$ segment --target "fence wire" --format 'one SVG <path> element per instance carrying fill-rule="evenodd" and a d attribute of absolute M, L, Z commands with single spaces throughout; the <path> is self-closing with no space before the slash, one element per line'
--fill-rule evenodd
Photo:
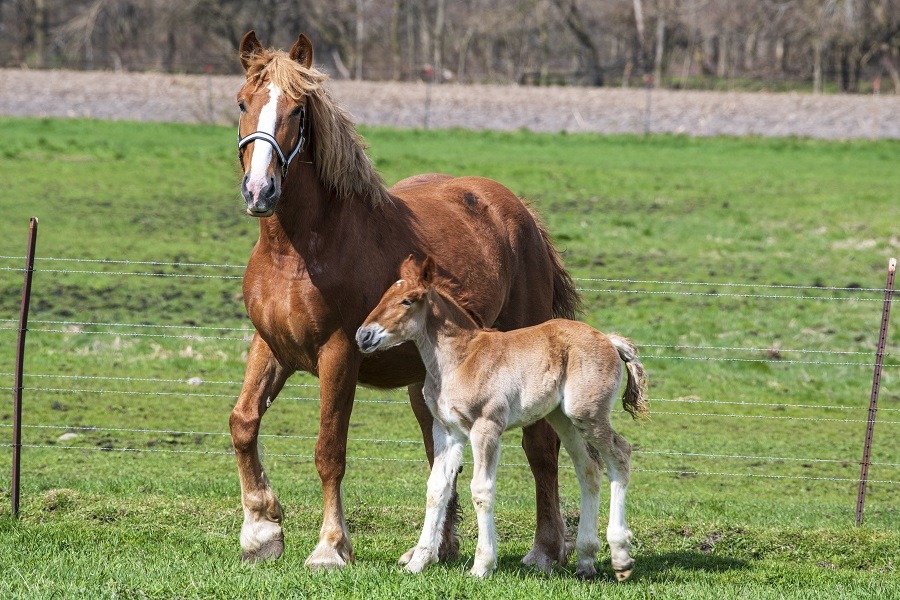
<path fill-rule="evenodd" d="M 621 279 L 587 277 L 574 279 L 579 292 L 591 294 L 629 294 L 633 295 L 755 299 L 770 301 L 885 302 L 884 297 L 869 297 L 865 294 L 885 294 L 885 288 L 841 287 L 809 285 Z M 254 333 L 253 328 L 189 325 L 53 320 L 32 320 L 29 332 L 77 335 L 106 335 L 198 341 L 247 342 Z M 134 267 L 141 270 L 86 268 L 50 268 L 36 267 L 34 271 L 60 275 L 238 280 L 243 274 L 176 272 L 163 272 L 159 270 L 230 269 L 244 271 L 245 265 L 196 262 L 37 257 L 37 265 L 63 263 Z M 648 343 L 640 346 L 663 351 L 763 353 L 777 353 L 764 359 L 713 355 L 689 356 L 659 353 L 641 356 L 647 360 L 712 361 L 806 365 L 874 367 L 874 362 L 785 359 L 785 355 L 873 356 L 873 352 L 808 348 L 754 347 Z M 821 464 L 861 464 L 856 460 L 836 458 L 774 456 L 635 449 L 637 455 L 724 460 L 743 460 Z M 812 422 L 900 424 L 900 421 L 723 412 L 686 412 L 653 410 L 655 415 L 711 419 L 732 418 Z M 125 383 L 241 386 L 243 381 L 204 380 L 197 378 L 181 379 L 40 373 L 26 374 L 27 378 L 56 379 L 78 381 L 113 381 Z M 175 396 L 189 398 L 236 398 L 235 394 L 159 390 L 151 391 L 25 386 L 23 390 L 64 394 L 106 394 L 131 397 Z M 653 402 L 694 404 L 765 409 L 868 410 L 863 406 L 824 405 L 789 403 L 733 401 L 687 397 L 653 399 Z M 670 474 L 679 477 L 700 476 L 822 481 L 857 483 L 856 478 L 666 469 L 634 468 L 635 472 Z M 231 433 L 226 432 L 64 425 L 24 425 L 28 429 L 183 436 L 229 437 Z M 22 444 L 22 448 L 118 452 L 233 456 L 233 450 L 215 450 L 124 447 L 120 448 L 51 444 Z M 398 458 L 350 455 L 347 460 L 426 464 L 425 459 Z M 354 438 L 350 442 L 421 445 L 421 440 Z M 310 441 L 317 439 L 315 435 L 261 434 L 261 438 Z M 622 287 L 634 286 L 705 287 L 706 291 L 629 289 Z M 312 454 L 265 452 L 265 456 L 314 461 Z M 408 401 L 378 398 L 355 400 L 359 403 L 408 405 Z M 245 334 L 240 337 L 189 333 L 178 335 L 167 331 L 231 332 Z M 309 396 L 285 397 L 280 400 L 319 402 L 320 398 Z M 286 384 L 285 388 L 310 388 L 319 386 L 313 383 Z M 870 462 L 873 466 L 896 468 L 900 463 Z M 25 261 L 22 256 L 0 256 L 0 260 Z M 900 481 L 869 479 L 869 483 L 896 484 Z M 0 267 L 0 271 L 23 272 L 22 267 Z M 527 463 L 500 463 L 505 467 L 527 467 Z M 900 412 L 900 408 L 880 408 L 882 412 Z M 0 319 L 0 323 L 15 324 L 16 319 Z M 757 289 L 771 290 L 775 293 L 754 293 Z M 503 444 L 503 448 L 520 449 L 517 445 Z M 885 369 L 900 366 L 886 363 Z M 0 427 L 9 428 L 12 424 L 0 423 Z M 104 328 L 100 332 L 84 328 Z M 595 284 L 607 284 L 611 287 L 600 287 Z M 737 290 L 722 293 L 719 289 Z"/>

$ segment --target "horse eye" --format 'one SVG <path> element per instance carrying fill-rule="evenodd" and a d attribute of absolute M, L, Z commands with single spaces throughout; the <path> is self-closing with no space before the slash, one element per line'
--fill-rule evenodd
<path fill-rule="evenodd" d="M 238 105 L 239 109 L 242 113 L 246 113 L 246 106 L 243 100 L 239 100 L 241 101 L 238 101 Z"/>
<path fill-rule="evenodd" d="M 406 307 L 410 307 L 412 303 L 411 302 L 410 300 L 406 299 L 405 299 L 401 301 L 401 305 L 405 306 Z"/>
<path fill-rule="evenodd" d="M 290 113 L 292 117 L 296 117 L 300 115 L 303 111 L 304 110 L 304 106 L 303 105 L 299 105 L 293 109 Z"/>

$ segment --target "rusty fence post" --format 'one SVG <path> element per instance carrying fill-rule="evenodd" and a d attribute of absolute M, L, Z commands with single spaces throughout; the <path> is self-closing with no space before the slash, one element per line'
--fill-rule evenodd
<path fill-rule="evenodd" d="M 13 516 L 18 517 L 19 509 L 20 481 L 21 432 L 23 376 L 25 341 L 30 300 L 35 248 L 38 228 L 38 217 L 31 217 L 30 224 L 28 242 L 25 265 L 23 291 L 17 342 L 14 393 L 12 478 L 11 485 L 11 499 Z"/>
<path fill-rule="evenodd" d="M 893 292 L 894 278 L 896 267 L 896 258 L 891 258 L 889 262 L 888 275 L 885 294 L 879 338 L 876 353 L 873 380 L 864 446 L 855 517 L 857 527 L 862 524 L 872 441 L 883 362 L 883 358 Z"/>

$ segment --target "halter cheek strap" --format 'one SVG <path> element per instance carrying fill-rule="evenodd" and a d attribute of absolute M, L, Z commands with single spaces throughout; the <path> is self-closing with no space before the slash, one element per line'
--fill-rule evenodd
<path fill-rule="evenodd" d="M 240 130 L 238 133 L 238 156 L 243 168 L 243 158 L 242 149 L 250 143 L 257 140 L 263 141 L 271 145 L 275 152 L 282 172 L 282 182 L 286 177 L 290 164 L 295 157 L 302 152 L 306 140 L 304 134 L 306 126 L 306 109 L 304 106 L 302 109 L 297 143 L 289 156 L 285 156 L 278 142 L 274 136 L 266 132 L 258 131 L 252 133 L 241 139 Z"/>

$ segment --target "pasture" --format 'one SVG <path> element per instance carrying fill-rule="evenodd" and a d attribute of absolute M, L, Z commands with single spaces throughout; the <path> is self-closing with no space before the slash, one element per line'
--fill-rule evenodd
<path fill-rule="evenodd" d="M 9 515 L 10 401 L 0 404 L 0 594 L 9 597 L 550 597 L 900 597 L 900 403 L 895 312 L 882 386 L 864 527 L 852 525 L 882 294 L 888 257 L 899 253 L 900 142 L 825 142 L 794 139 L 650 137 L 363 129 L 374 159 L 388 184 L 420 171 L 485 175 L 504 183 L 539 209 L 583 292 L 585 322 L 635 339 L 650 377 L 651 421 L 639 426 L 619 411 L 612 422 L 636 446 L 627 507 L 637 564 L 631 581 L 617 585 L 602 548 L 595 582 L 576 580 L 573 565 L 547 576 L 519 565 L 534 531 L 534 490 L 516 432 L 504 435 L 497 498 L 500 567 L 488 582 L 468 578 L 476 531 L 465 464 L 460 486 L 463 542 L 460 560 L 416 576 L 401 573 L 395 560 L 415 542 L 423 515 L 427 469 L 415 419 L 401 393 L 360 389 L 351 423 L 345 503 L 358 563 L 343 572 L 309 572 L 301 565 L 317 540 L 322 497 L 311 455 L 319 420 L 315 379 L 294 377 L 262 422 L 267 472 L 285 508 L 286 553 L 277 563 L 240 565 L 241 498 L 226 425 L 243 373 L 249 326 L 240 296 L 241 269 L 258 234 L 258 223 L 246 217 L 238 189 L 234 128 L 84 121 L 1 119 L 0 256 L 22 257 L 29 215 L 41 217 L 26 364 L 22 511 L 18 522 Z M 2 378 L 11 389 L 22 260 L 2 257 Z M 567 521 L 577 520 L 578 492 L 570 461 L 562 454 L 561 495 Z M 605 522 L 608 488 L 604 485 L 600 522 Z M 701 283 L 694 285 L 625 282 L 621 280 Z"/>

